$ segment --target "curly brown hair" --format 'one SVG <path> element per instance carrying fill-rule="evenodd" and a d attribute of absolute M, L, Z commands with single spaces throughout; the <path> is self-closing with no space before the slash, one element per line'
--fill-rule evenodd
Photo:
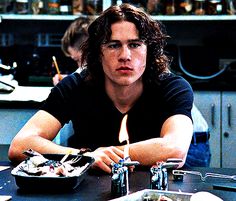
<path fill-rule="evenodd" d="M 101 62 L 101 45 L 109 41 L 112 33 L 111 30 L 111 25 L 117 22 L 122 21 L 126 21 L 134 23 L 139 32 L 139 38 L 144 41 L 147 46 L 147 63 L 145 71 L 143 75 L 143 82 L 157 82 L 159 75 L 168 70 L 170 63 L 171 59 L 164 53 L 164 48 L 166 45 L 166 39 L 170 37 L 166 33 L 165 28 L 161 22 L 154 20 L 142 10 L 133 6 L 129 4 L 123 4 L 110 7 L 101 14 L 96 20 L 92 22 L 88 29 L 89 38 L 85 42 L 82 47 L 82 63 L 86 64 L 89 73 L 92 79 L 99 80 L 104 80 L 104 74 Z"/>

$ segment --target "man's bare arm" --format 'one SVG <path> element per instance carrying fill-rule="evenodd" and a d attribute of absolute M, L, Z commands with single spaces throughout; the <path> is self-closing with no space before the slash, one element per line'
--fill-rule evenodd
<path fill-rule="evenodd" d="M 152 165 L 159 161 L 165 161 L 169 158 L 179 158 L 185 161 L 189 147 L 191 142 L 193 131 L 193 127 L 192 122 L 190 118 L 184 115 L 174 115 L 166 120 L 163 125 L 161 131 L 160 138 L 155 138 L 131 144 L 130 147 L 130 155 L 132 160 L 137 160 L 143 165 Z"/>
<path fill-rule="evenodd" d="M 14 162 L 19 162 L 26 158 L 22 152 L 27 149 L 32 149 L 40 153 L 49 153 L 66 154 L 69 150 L 73 150 L 78 153 L 78 150 L 58 145 L 51 141 L 56 137 L 56 136 L 61 128 L 60 122 L 54 117 L 48 113 L 44 111 L 40 110 L 31 118 L 17 134 L 12 141 L 9 150 L 8 155 L 10 160 Z"/>
<path fill-rule="evenodd" d="M 161 133 L 161 137 L 146 140 L 135 143 L 131 143 L 129 152 L 130 154 L 131 160 L 139 161 L 141 165 L 148 166 L 154 165 L 158 161 L 165 161 L 169 158 L 178 158 L 183 160 L 181 166 L 184 164 L 192 137 L 193 131 L 193 127 L 192 122 L 190 118 L 184 115 L 174 115 L 166 120 L 162 127 Z M 94 167 L 99 168 L 109 173 L 111 172 L 111 162 L 119 162 L 117 161 L 125 156 L 123 152 L 124 146 L 113 147 L 111 146 L 109 147 L 103 147 L 96 150 L 88 154 L 95 157 L 95 162 Z M 121 150 L 122 152 L 118 151 L 117 148 Z"/>

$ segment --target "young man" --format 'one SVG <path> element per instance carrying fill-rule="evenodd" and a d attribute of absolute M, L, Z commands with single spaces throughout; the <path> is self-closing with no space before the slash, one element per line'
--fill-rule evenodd
<path fill-rule="evenodd" d="M 130 141 L 129 152 L 131 160 L 137 160 L 144 166 L 150 166 L 159 161 L 164 161 L 170 158 L 179 158 L 185 160 L 192 137 L 193 129 L 191 117 L 191 111 L 193 100 L 193 94 L 190 85 L 182 78 L 171 73 L 168 69 L 170 61 L 164 53 L 164 49 L 168 36 L 163 32 L 161 23 L 153 20 L 141 10 L 128 4 L 123 4 L 119 6 L 113 6 L 108 9 L 89 26 L 88 32 L 89 36 L 82 48 L 82 61 L 86 66 L 86 70 L 78 74 L 73 74 L 63 79 L 57 86 L 53 88 L 43 107 L 32 117 L 13 139 L 9 151 L 9 158 L 13 161 L 20 161 L 24 159 L 23 150 L 30 148 L 41 153 L 66 153 L 71 149 L 75 154 L 82 146 L 93 150 L 87 154 L 96 158 L 93 167 L 111 173 L 111 162 L 117 162 L 124 157 L 124 146 L 119 143 L 118 136 L 122 119 L 128 113 L 127 126 Z M 63 147 L 52 142 L 63 125 L 72 119 L 74 129 L 74 133 L 71 147 Z"/>
<path fill-rule="evenodd" d="M 67 57 L 70 57 L 76 62 L 78 67 L 77 71 L 79 72 L 82 70 L 81 63 L 81 54 L 82 56 L 81 47 L 83 42 L 87 39 L 88 35 L 87 31 L 88 27 L 92 20 L 93 19 L 82 17 L 80 17 L 74 20 L 67 29 L 61 41 L 63 54 L 64 53 Z M 67 74 L 61 74 L 61 76 L 60 77 L 57 73 L 53 78 L 53 85 L 55 86 L 60 81 L 61 77 L 63 78 L 67 76 Z"/>

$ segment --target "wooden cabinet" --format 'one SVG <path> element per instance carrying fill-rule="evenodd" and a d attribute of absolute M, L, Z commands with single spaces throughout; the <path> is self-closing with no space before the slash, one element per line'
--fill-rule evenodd
<path fill-rule="evenodd" d="M 195 99 L 195 103 L 199 109 L 202 113 L 208 123 L 210 130 L 211 135 L 210 140 L 210 147 L 212 155 L 212 158 L 210 166 L 213 167 L 218 167 L 231 168 L 236 166 L 235 151 L 236 153 L 236 92 L 206 91 L 195 91 L 194 93 Z"/>

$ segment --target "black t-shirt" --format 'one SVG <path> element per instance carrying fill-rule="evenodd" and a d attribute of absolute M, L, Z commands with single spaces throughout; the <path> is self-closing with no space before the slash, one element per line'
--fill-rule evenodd
<path fill-rule="evenodd" d="M 58 119 L 62 125 L 72 120 L 75 133 L 69 141 L 69 145 L 76 148 L 87 147 L 94 149 L 102 146 L 119 145 L 118 136 L 122 119 L 125 116 L 115 107 L 105 91 L 104 86 L 96 85 L 89 81 L 84 81 L 84 71 L 81 74 L 75 73 L 66 77 L 57 85 L 53 88 L 42 109 L 48 112 Z M 143 93 L 134 105 L 128 112 L 127 126 L 129 137 L 131 143 L 152 138 L 159 137 L 162 125 L 167 118 L 176 114 L 183 114 L 191 118 L 191 111 L 193 100 L 193 94 L 192 89 L 188 82 L 179 76 L 170 73 L 163 76 L 162 77 L 159 84 L 145 84 Z"/>

